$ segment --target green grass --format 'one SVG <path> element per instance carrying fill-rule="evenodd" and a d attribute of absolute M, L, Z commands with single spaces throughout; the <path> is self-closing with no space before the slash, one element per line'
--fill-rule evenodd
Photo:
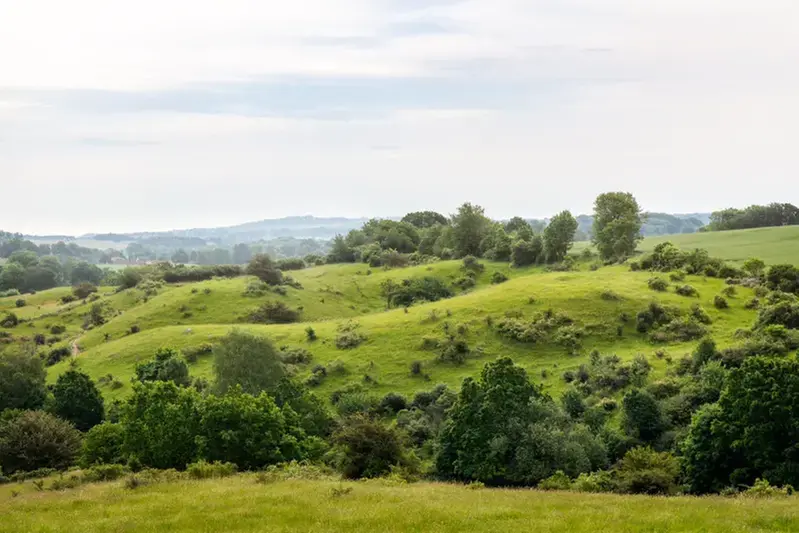
<path fill-rule="evenodd" d="M 706 249 L 710 255 L 738 264 L 752 257 L 760 258 L 768 264 L 799 264 L 799 226 L 786 226 L 741 230 L 673 235 L 646 238 L 639 244 L 638 249 L 643 252 L 652 251 L 657 244 L 668 241 L 685 250 L 700 248 Z M 591 246 L 588 242 L 575 243 L 574 251 L 580 251 Z"/>
<path fill-rule="evenodd" d="M 213 481 L 189 481 L 151 485 L 128 491 L 119 483 L 89 485 L 66 492 L 27 492 L 11 498 L 7 488 L 0 488 L 0 532 L 21 533 L 120 532 L 124 531 L 169 532 L 395 532 L 423 531 L 442 532 L 483 532 L 502 533 L 520 531 L 555 533 L 711 532 L 748 533 L 799 531 L 799 510 L 795 498 L 769 499 L 623 496 L 494 489 L 472 489 L 461 486 L 433 483 L 392 485 L 385 482 L 283 481 L 265 485 L 257 484 L 251 474 Z M 350 487 L 351 492 L 336 496 L 332 489 Z"/>
<path fill-rule="evenodd" d="M 691 276 L 685 281 L 698 289 L 700 298 L 685 298 L 672 292 L 657 293 L 646 288 L 650 273 L 629 271 L 623 266 L 567 273 L 514 272 L 515 279 L 496 286 L 484 285 L 471 292 L 448 300 L 387 311 L 379 294 L 380 275 L 402 277 L 426 271 L 426 266 L 358 276 L 353 273 L 359 266 L 326 266 L 296 274 L 306 288 L 283 297 L 295 302 L 305 301 L 308 314 L 320 318 L 312 324 L 319 339 L 309 343 L 305 331 L 307 323 L 283 325 L 251 325 L 235 322 L 236 314 L 245 310 L 240 293 L 247 281 L 243 279 L 214 281 L 197 284 L 199 291 L 192 293 L 192 284 L 175 287 L 127 311 L 104 326 L 86 334 L 79 342 L 85 351 L 78 357 L 78 364 L 95 379 L 110 373 L 125 384 L 121 389 L 103 389 L 107 397 L 120 397 L 130 392 L 129 380 L 137 363 L 151 357 L 158 347 L 168 345 L 183 349 L 214 341 L 236 327 L 269 337 L 279 346 L 306 347 L 314 356 L 312 364 L 300 370 L 301 377 L 308 374 L 313 364 L 343 360 L 348 374 L 329 377 L 318 390 L 322 396 L 351 382 L 363 382 L 367 374 L 373 382 L 368 385 L 376 395 L 392 391 L 410 394 L 442 382 L 457 388 L 465 377 L 476 375 L 485 363 L 508 354 L 554 394 L 563 388 L 562 372 L 588 362 L 587 353 L 594 348 L 629 359 L 641 352 L 649 357 L 658 375 L 666 372 L 667 362 L 652 355 L 660 347 L 676 358 L 693 350 L 695 342 L 656 347 L 634 329 L 634 320 L 624 325 L 623 338 L 616 335 L 622 312 L 633 317 L 653 299 L 688 309 L 693 302 L 699 302 L 715 320 L 709 329 L 721 347 L 733 343 L 735 329 L 751 327 L 756 313 L 742 307 L 752 291 L 740 287 L 738 297 L 730 300 L 731 310 L 717 311 L 711 302 L 724 286 L 724 281 Z M 502 318 L 507 311 L 521 312 L 526 317 L 550 308 L 564 312 L 590 331 L 580 356 L 570 356 L 565 348 L 551 343 L 538 345 L 517 343 L 500 337 L 486 324 L 486 317 Z M 463 365 L 437 361 L 437 352 L 421 348 L 423 336 L 443 337 L 446 322 L 454 329 L 462 323 L 472 353 Z M 335 348 L 336 328 L 354 316 L 367 341 L 355 349 L 343 350 Z M 208 316 L 198 314 L 184 321 L 175 318 L 176 308 L 182 304 L 194 309 L 201 301 L 207 301 Z M 209 376 L 212 365 L 208 356 L 191 365 L 192 376 Z M 457 262 L 438 263 L 433 270 L 442 276 L 457 273 Z M 342 296 L 329 300 L 327 280 L 336 279 Z M 421 360 L 426 377 L 410 375 L 411 362 Z M 66 361 L 51 368 L 48 378 L 52 381 L 68 367 Z M 125 334 L 131 322 L 141 324 L 144 331 L 134 335 Z M 622 299 L 608 302 L 600 294 L 609 289 Z M 340 313 L 342 318 L 324 321 L 326 313 Z M 111 342 L 102 342 L 103 332 L 112 332 Z M 351 288 L 353 276 L 360 282 L 360 291 Z M 355 311 L 348 306 L 349 301 L 358 301 Z M 209 296 L 201 288 L 211 287 Z M 317 302 L 324 293 L 325 303 Z M 364 307 L 372 311 L 362 314 Z"/>

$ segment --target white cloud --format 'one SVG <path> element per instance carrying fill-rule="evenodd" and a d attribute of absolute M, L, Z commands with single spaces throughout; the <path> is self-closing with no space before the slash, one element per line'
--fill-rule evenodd
<path fill-rule="evenodd" d="M 799 165 L 792 142 L 798 132 L 799 3 L 792 0 L 678 0 L 656 3 L 633 0 L 472 0 L 444 2 L 389 0 L 203 1 L 135 2 L 28 0 L 0 0 L 0 189 L 4 198 L 26 197 L 35 190 L 41 216 L 27 218 L 28 202 L 2 202 L 0 229 L 48 232 L 158 228 L 224 223 L 296 213 L 367 215 L 396 213 L 413 208 L 451 209 L 463 199 L 483 203 L 493 215 L 547 215 L 558 209 L 588 210 L 595 193 L 618 188 L 633 191 L 649 209 L 691 211 L 759 201 L 797 201 Z M 116 209 L 120 193 L 131 209 Z M 74 210 L 88 200 L 93 209 Z"/>

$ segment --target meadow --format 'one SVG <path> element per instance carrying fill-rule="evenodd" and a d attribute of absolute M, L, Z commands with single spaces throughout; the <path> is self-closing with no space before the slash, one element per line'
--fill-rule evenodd
<path fill-rule="evenodd" d="M 799 510 L 793 497 L 769 499 L 708 497 L 661 497 L 555 492 L 520 489 L 488 489 L 439 483 L 395 484 L 388 481 L 342 482 L 334 480 L 287 480 L 259 485 L 256 475 L 242 475 L 217 480 L 162 483 L 127 490 L 121 482 L 88 485 L 66 492 L 39 492 L 14 484 L 0 488 L 0 532 L 14 533 L 136 531 L 159 532 L 289 532 L 403 532 L 416 531 L 457 532 L 464 531 L 502 533 L 510 531 L 531 531 L 553 533 L 611 531 L 615 533 L 711 531 L 730 533 L 786 532 L 799 530 Z M 12 489 L 20 494 L 11 498 Z"/>

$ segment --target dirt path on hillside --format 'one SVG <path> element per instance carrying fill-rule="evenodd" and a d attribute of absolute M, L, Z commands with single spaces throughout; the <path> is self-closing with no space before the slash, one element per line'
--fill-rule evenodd
<path fill-rule="evenodd" d="M 77 357 L 80 353 L 80 349 L 78 345 L 78 340 L 74 340 L 76 341 L 73 341 L 71 346 L 72 350 L 72 355 L 73 357 Z"/>

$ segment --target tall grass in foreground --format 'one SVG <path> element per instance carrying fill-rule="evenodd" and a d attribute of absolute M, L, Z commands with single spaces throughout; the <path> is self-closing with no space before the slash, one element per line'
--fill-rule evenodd
<path fill-rule="evenodd" d="M 123 483 L 96 484 L 61 493 L 33 492 L 14 497 L 0 491 L 0 532 L 81 532 L 128 531 L 169 532 L 182 531 L 225 532 L 299 531 L 308 532 L 384 532 L 425 531 L 448 532 L 504 532 L 521 531 L 582 533 L 586 532 L 760 532 L 799 531 L 799 508 L 794 497 L 760 499 L 711 497 L 705 498 L 676 497 L 669 498 L 477 488 L 431 483 L 404 485 L 380 481 L 344 483 L 334 480 L 306 480 L 263 482 L 254 474 L 216 480 L 153 484 L 126 490 Z"/>

